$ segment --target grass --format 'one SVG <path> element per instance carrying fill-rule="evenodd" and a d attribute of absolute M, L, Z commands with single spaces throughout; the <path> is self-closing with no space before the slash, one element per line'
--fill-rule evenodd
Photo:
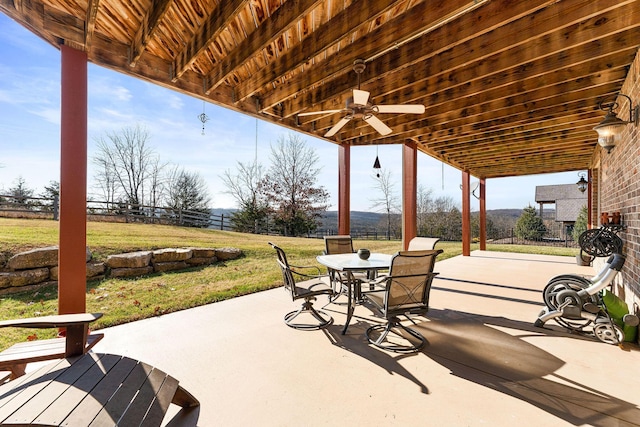
<path fill-rule="evenodd" d="M 295 238 L 246 234 L 215 230 L 156 225 L 89 222 L 87 226 L 87 244 L 96 259 L 101 260 L 112 254 L 172 247 L 238 247 L 245 255 L 239 259 L 204 267 L 175 272 L 159 273 L 137 279 L 111 278 L 87 283 L 86 303 L 88 312 L 101 312 L 105 315 L 92 325 L 93 330 L 160 315 L 280 286 L 281 276 L 275 261 L 274 250 L 266 244 L 271 240 L 286 251 L 290 262 L 301 265 L 318 265 L 315 258 L 325 247 L 322 239 Z M 25 250 L 58 244 L 58 223 L 50 220 L 0 218 L 0 259 Z M 57 314 L 57 287 L 49 286 L 35 291 L 0 296 L 0 319 L 10 319 Z M 51 338 L 57 331 L 8 328 L 0 330 L 0 350 L 29 338 Z M 489 245 L 488 250 L 575 256 L 577 249 L 507 245 Z M 375 252 L 394 253 L 401 249 L 401 241 L 354 240 L 355 247 L 366 247 Z M 444 250 L 439 260 L 462 254 L 461 242 L 440 242 L 437 247 Z"/>

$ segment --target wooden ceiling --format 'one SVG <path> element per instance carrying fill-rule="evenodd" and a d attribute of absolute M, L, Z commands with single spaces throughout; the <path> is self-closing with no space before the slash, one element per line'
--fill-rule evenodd
<path fill-rule="evenodd" d="M 365 59 L 367 67 L 361 77 L 361 89 L 370 91 L 373 104 L 424 103 L 425 114 L 378 114 L 379 118 L 394 131 L 384 138 L 362 120 L 354 119 L 329 141 L 354 145 L 416 143 L 420 150 L 477 177 L 496 177 L 587 169 L 595 152 L 597 136 L 592 129 L 605 115 L 598 108 L 599 100 L 618 93 L 640 44 L 640 0 L 511 0 L 443 0 L 437 1 L 399 0 L 0 0 L 0 10 L 56 47 L 62 44 L 86 51 L 91 62 L 322 138 L 343 115 L 297 117 L 297 113 L 342 108 L 359 80 L 352 69 L 355 59 Z"/>

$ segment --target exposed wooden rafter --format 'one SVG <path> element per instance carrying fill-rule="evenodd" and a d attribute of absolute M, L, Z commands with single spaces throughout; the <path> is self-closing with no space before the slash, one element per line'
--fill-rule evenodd
<path fill-rule="evenodd" d="M 359 80 L 353 71 L 354 59 L 366 59 L 366 68 L 360 76 L 361 89 L 370 92 L 371 104 L 424 104 L 425 114 L 381 114 L 378 118 L 392 129 L 391 135 L 383 136 L 362 120 L 356 118 L 328 141 L 352 145 L 415 143 L 418 149 L 453 166 L 484 178 L 588 168 L 598 149 L 593 128 L 602 118 L 598 102 L 619 92 L 640 45 L 640 0 L 526 0 L 451 0 L 444 2 L 421 0 L 353 0 L 342 2 L 323 0 L 89 0 L 85 7 L 72 0 L 0 0 L 0 10 L 58 48 L 62 44 L 86 51 L 91 62 L 320 138 L 342 118 L 341 113 L 298 117 L 299 112 L 342 109 Z"/>
<path fill-rule="evenodd" d="M 144 51 L 150 40 L 153 36 L 159 24 L 165 17 L 173 1 L 174 0 L 152 0 L 150 8 L 146 11 L 141 24 L 135 34 L 130 47 L 131 57 L 129 64 L 131 67 L 135 67 L 140 57 Z"/>

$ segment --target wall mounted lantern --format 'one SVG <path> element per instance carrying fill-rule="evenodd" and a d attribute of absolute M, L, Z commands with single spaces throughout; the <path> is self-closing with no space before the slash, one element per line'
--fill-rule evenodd
<path fill-rule="evenodd" d="M 580 178 L 578 182 L 575 184 L 578 186 L 578 190 L 583 193 L 587 190 L 588 185 L 588 181 L 585 178 L 585 174 L 584 172 L 580 172 L 578 175 L 580 176 Z"/>
<path fill-rule="evenodd" d="M 614 96 L 623 96 L 629 100 L 629 120 L 625 121 L 617 117 L 614 111 L 619 105 L 615 100 L 607 102 L 604 102 L 608 99 L 602 100 L 599 104 L 599 108 L 602 110 L 608 109 L 606 116 L 598 125 L 593 128 L 598 134 L 598 143 L 609 153 L 618 142 L 619 136 L 627 124 L 633 123 L 637 127 L 640 114 L 640 106 L 632 107 L 632 100 L 626 95 L 620 93 Z"/>

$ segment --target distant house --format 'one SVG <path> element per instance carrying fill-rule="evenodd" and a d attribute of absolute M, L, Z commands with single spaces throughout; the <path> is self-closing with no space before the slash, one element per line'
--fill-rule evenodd
<path fill-rule="evenodd" d="M 572 228 L 579 214 L 582 207 L 587 205 L 587 194 L 579 191 L 575 184 L 564 184 L 560 185 L 536 186 L 535 202 L 540 205 L 540 216 L 544 217 L 543 213 L 545 204 L 555 204 L 555 221 L 562 223 L 567 233 Z"/>

